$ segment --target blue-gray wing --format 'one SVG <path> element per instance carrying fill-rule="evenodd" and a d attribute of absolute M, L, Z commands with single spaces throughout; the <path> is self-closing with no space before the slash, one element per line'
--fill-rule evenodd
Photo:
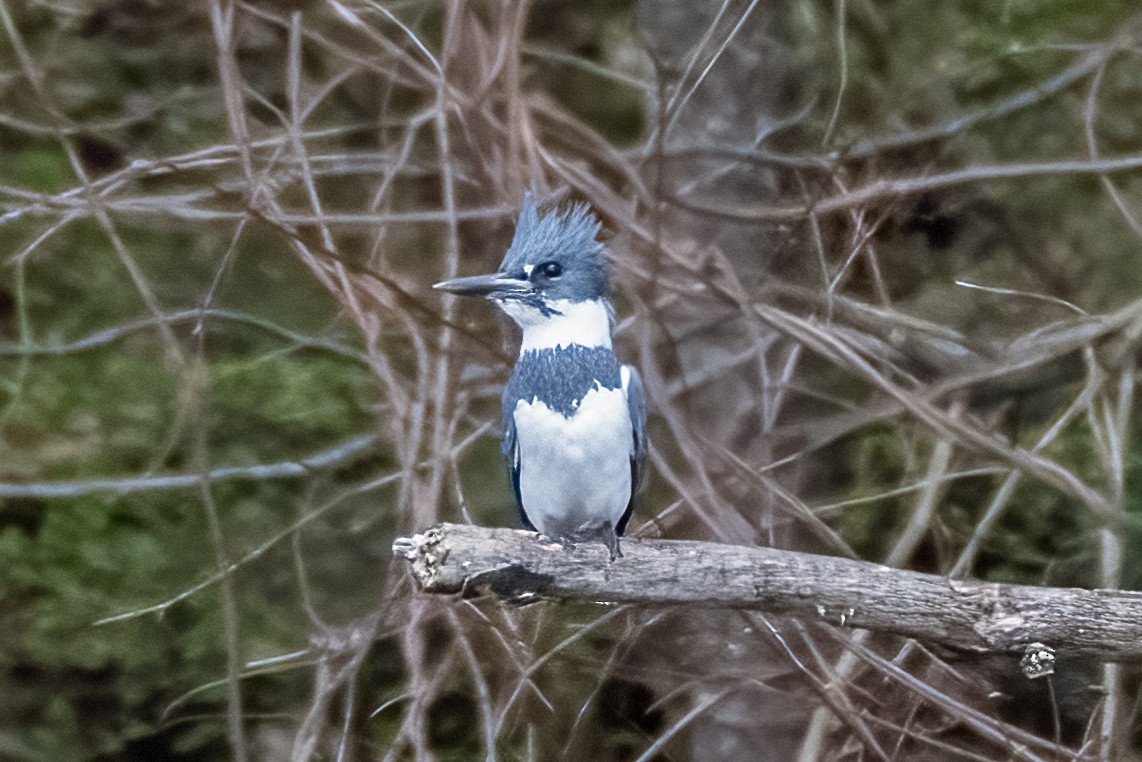
<path fill-rule="evenodd" d="M 503 421 L 503 431 L 502 451 L 505 458 L 509 477 L 515 498 L 517 508 L 523 527 L 531 531 L 537 531 L 535 527 L 529 519 L 523 507 L 520 485 L 520 454 L 514 419 L 514 403 L 509 407 L 509 400 L 505 398 Z"/>
<path fill-rule="evenodd" d="M 647 449 L 646 426 L 646 401 L 640 374 L 634 366 L 624 365 L 621 370 L 623 388 L 627 398 L 628 410 L 632 425 L 633 438 L 630 456 L 631 478 L 631 494 L 628 505 L 616 527 L 616 535 L 622 535 L 633 512 L 637 493 L 640 486 Z"/>

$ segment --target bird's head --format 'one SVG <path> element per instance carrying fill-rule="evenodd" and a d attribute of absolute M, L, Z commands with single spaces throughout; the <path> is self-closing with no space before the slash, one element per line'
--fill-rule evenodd
<path fill-rule="evenodd" d="M 579 204 L 541 213 L 529 193 L 525 198 L 512 243 L 496 273 L 452 279 L 435 284 L 435 288 L 462 295 L 484 297 L 493 301 L 525 329 L 545 323 L 585 303 L 592 303 L 607 307 L 610 287 L 604 246 L 597 239 L 601 224 L 585 205 Z"/>

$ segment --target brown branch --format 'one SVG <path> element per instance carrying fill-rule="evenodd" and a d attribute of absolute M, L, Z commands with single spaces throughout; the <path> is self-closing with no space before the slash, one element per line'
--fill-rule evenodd
<path fill-rule="evenodd" d="M 1044 176 L 1095 175 L 1137 171 L 1142 168 L 1142 155 L 1129 155 L 1112 158 L 1086 159 L 982 165 L 924 176 L 877 180 L 851 190 L 822 198 L 808 205 L 775 206 L 751 203 L 727 204 L 714 206 L 672 194 L 668 200 L 673 205 L 693 213 L 743 223 L 772 222 L 803 219 L 811 213 L 822 215 L 833 214 L 879 202 L 928 192 L 933 190 L 967 184 L 1031 178 Z"/>
<path fill-rule="evenodd" d="M 444 524 L 393 544 L 394 555 L 409 561 L 414 576 L 425 592 L 471 596 L 487 593 L 519 602 L 540 599 L 730 607 L 822 620 L 849 627 L 884 632 L 980 653 L 1024 653 L 1031 644 L 1043 643 L 1065 656 L 1089 656 L 1105 661 L 1142 662 L 1142 592 L 1040 587 L 957 580 L 860 561 L 774 549 L 695 541 L 626 539 L 623 556 L 611 564 L 601 543 L 570 546 L 539 539 L 535 533 L 518 530 Z"/>

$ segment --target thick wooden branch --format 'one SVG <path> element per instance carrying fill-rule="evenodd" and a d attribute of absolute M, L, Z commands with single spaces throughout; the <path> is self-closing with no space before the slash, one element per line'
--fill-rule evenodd
<path fill-rule="evenodd" d="M 446 524 L 394 543 L 394 554 L 408 561 L 422 589 L 431 593 L 491 594 L 519 602 L 536 599 L 573 600 L 651 604 L 720 606 L 825 620 L 841 626 L 885 632 L 975 652 L 1023 654 L 1034 643 L 1046 644 L 1061 656 L 1088 656 L 1107 661 L 1142 661 L 1142 592 L 1037 587 L 953 580 L 859 561 L 758 547 L 742 547 L 709 542 L 625 539 L 624 556 L 611 563 L 602 544 L 563 545 L 526 531 Z"/>

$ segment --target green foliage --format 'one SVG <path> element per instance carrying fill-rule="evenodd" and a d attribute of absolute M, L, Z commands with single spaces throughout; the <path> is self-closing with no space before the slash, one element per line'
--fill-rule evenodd
<path fill-rule="evenodd" d="M 0 732 L 23 759 L 83 759 L 97 754 L 118 757 L 132 744 L 149 744 L 189 757 L 210 758 L 224 734 L 222 689 L 215 685 L 224 672 L 225 656 L 216 586 L 207 588 L 161 613 L 95 626 L 95 621 L 170 598 L 212 574 L 212 553 L 200 495 L 193 490 L 125 497 L 110 495 L 69 499 L 5 501 L 0 507 L 0 655 L 0 672 L 7 687 Z M 165 353 L 155 327 L 143 327 L 105 349 L 32 357 L 18 376 L 18 362 L 3 360 L 0 369 L 14 390 L 2 440 L 13 455 L 0 464 L 5 479 L 66 480 L 194 469 L 187 442 L 185 378 Z M 299 457 L 371 430 L 372 384 L 360 363 L 322 350 L 294 348 L 285 338 L 249 323 L 206 322 L 211 466 L 251 465 Z M 97 225 L 73 225 L 29 262 L 25 300 L 36 343 L 57 344 L 148 314 Z M 301 540 L 313 600 L 334 621 L 359 614 L 376 600 L 378 585 L 364 582 L 345 595 L 343 579 L 360 579 L 386 555 L 383 539 L 374 534 L 346 549 L 346 538 L 375 524 L 376 500 L 363 496 L 341 502 L 329 516 L 310 523 Z M 296 651 L 309 624 L 302 612 L 291 547 L 286 541 L 247 566 L 238 586 L 242 638 L 255 658 Z M 311 282 L 282 274 L 280 256 L 249 251 L 223 282 L 222 307 L 282 316 L 279 327 L 294 331 L 330 320 L 329 305 L 314 306 Z M 232 483 L 213 490 L 227 529 L 227 553 L 240 559 L 300 516 L 305 500 L 297 483 Z M 218 258 L 182 232 L 129 228 L 121 232 L 143 268 L 153 270 L 164 302 L 194 305 L 217 270 Z M 287 678 L 276 682 L 268 710 L 306 700 L 307 688 Z M 171 719 L 204 713 L 218 721 L 164 725 Z M 194 350 L 189 326 L 178 326 L 182 352 Z M 164 720 L 166 707 L 194 690 L 193 697 Z M 273 289 L 257 288 L 269 278 Z"/>
<path fill-rule="evenodd" d="M 257 357 L 243 356 L 220 361 L 212 365 L 215 379 L 211 388 L 216 404 L 211 408 L 217 424 L 213 429 L 218 435 L 235 439 L 235 446 L 254 440 L 264 444 L 280 443 L 282 452 L 289 452 L 290 443 L 301 442 L 307 450 L 322 442 L 334 442 L 348 432 L 359 431 L 371 422 L 362 412 L 369 407 L 371 382 L 363 372 L 348 372 L 344 361 L 318 356 L 276 352 Z"/>
<path fill-rule="evenodd" d="M 136 497 L 33 501 L 24 507 L 33 516 L 0 531 L 0 606 L 11 612 L 0 629 L 0 668 L 10 674 L 34 668 L 37 680 L 12 696 L 33 715 L 25 720 L 34 759 L 80 758 L 90 753 L 116 753 L 129 738 L 156 733 L 164 707 L 182 694 L 219 679 L 225 654 L 215 593 L 209 587 L 164 613 L 96 626 L 94 621 L 169 598 L 212 572 L 207 560 L 212 557 L 201 502 L 194 491 Z M 155 442 L 162 442 L 172 419 L 173 380 L 158 362 L 118 351 L 35 362 L 12 427 L 43 477 L 130 475 L 152 464 Z M 235 465 L 297 456 L 360 431 L 368 419 L 361 371 L 353 365 L 305 352 L 269 354 L 257 361 L 233 358 L 214 363 L 214 455 L 220 464 Z M 257 561 L 239 588 L 243 638 L 262 657 L 295 650 L 307 625 L 298 605 L 298 585 L 288 544 Z M 300 514 L 289 509 L 301 500 L 296 485 L 236 484 L 215 489 L 228 529 L 228 546 L 233 558 L 249 551 Z M 362 611 L 377 595 L 376 585 L 357 585 L 352 595 L 326 595 L 374 564 L 383 551 L 377 539 L 347 552 L 343 525 L 335 530 L 341 552 L 314 556 L 309 579 L 316 602 L 336 618 Z M 331 526 L 320 520 L 303 537 L 306 550 L 328 545 Z M 344 503 L 336 517 L 378 510 L 371 500 Z M 112 724 L 91 715 L 90 703 L 121 707 Z M 39 690 L 52 684 L 67 685 L 50 704 L 36 707 Z M 204 693 L 195 705 L 217 714 L 221 691 Z M 219 736 L 207 734 L 195 743 L 212 744 Z M 9 502 L 0 519 L 14 511 Z"/>
<path fill-rule="evenodd" d="M 178 616 L 163 620 L 151 617 L 96 627 L 94 622 L 125 607 L 149 603 L 170 593 L 169 584 L 201 564 L 204 533 L 184 516 L 172 522 L 171 512 L 193 510 L 193 505 L 172 506 L 172 511 L 154 510 L 149 500 L 145 506 L 109 505 L 99 498 L 41 504 L 42 522 L 33 533 L 9 526 L 0 533 L 0 587 L 6 607 L 15 606 L 16 614 L 8 620 L 2 636 L 4 658 L 0 664 L 14 690 L 8 699 L 22 706 L 37 759 L 72 758 L 117 751 L 125 740 L 156 726 L 164 703 L 189 687 L 215 673 L 221 662 L 216 633 L 200 626 L 201 619 L 216 616 L 209 601 L 188 602 Z M 55 696 L 51 703 L 40 706 L 38 696 L 50 686 Z M 115 705 L 128 710 L 113 718 L 97 719 Z M 24 684 L 17 676 L 31 670 L 34 679 Z"/>
<path fill-rule="evenodd" d="M 6 150 L 0 152 L 0 174 L 8 183 L 28 190 L 47 193 L 61 191 L 68 187 L 73 176 L 64 154 L 55 141 L 43 140 L 31 141 L 0 128 L 0 138 L 5 142 Z"/>
<path fill-rule="evenodd" d="M 102 475 L 144 466 L 173 417 L 172 398 L 176 380 L 151 355 L 114 352 L 95 361 L 90 357 L 73 356 L 33 360 L 21 392 L 21 398 L 10 419 L 9 444 L 36 462 L 40 475 L 54 478 Z"/>

